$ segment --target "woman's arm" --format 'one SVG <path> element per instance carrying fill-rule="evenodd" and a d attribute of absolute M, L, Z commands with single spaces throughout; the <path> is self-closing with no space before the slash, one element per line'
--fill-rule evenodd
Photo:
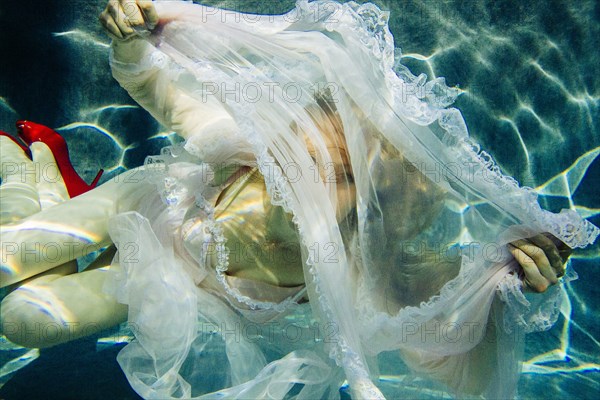
<path fill-rule="evenodd" d="M 217 134 L 222 136 L 235 133 L 237 129 L 235 122 L 216 97 L 208 96 L 204 99 L 193 98 L 175 85 L 173 81 L 171 61 L 148 41 L 143 38 L 159 24 L 159 17 L 152 2 L 145 0 L 110 0 L 99 18 L 108 35 L 113 39 L 111 59 L 111 66 L 114 77 L 142 107 L 152 114 L 160 123 L 187 139 L 196 135 L 204 135 Z"/>

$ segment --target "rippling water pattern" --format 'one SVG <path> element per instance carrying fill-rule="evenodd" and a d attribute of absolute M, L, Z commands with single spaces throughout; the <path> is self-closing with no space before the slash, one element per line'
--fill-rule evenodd
<path fill-rule="evenodd" d="M 600 226 L 599 199 L 600 105 L 600 2 L 593 0 L 439 0 L 375 1 L 381 8 L 391 10 L 390 27 L 402 52 L 402 62 L 416 74 L 425 73 L 431 78 L 441 76 L 464 91 L 455 104 L 463 113 L 471 134 L 496 160 L 507 174 L 539 191 L 542 204 L 555 212 L 568 206 Z M 22 0 L 0 4 L 0 52 L 2 59 L 0 74 L 0 130 L 13 132 L 16 119 L 28 119 L 56 128 L 68 141 L 76 168 L 89 182 L 100 168 L 107 170 L 103 180 L 143 163 L 144 157 L 177 140 L 173 133 L 164 131 L 148 114 L 137 106 L 111 77 L 108 65 L 109 42 L 96 19 L 105 2 L 77 0 L 51 1 Z M 597 268 L 599 244 L 573 254 L 571 261 L 580 278 L 564 286 L 570 300 L 561 305 L 561 319 L 549 332 L 532 334 L 527 337 L 526 359 L 519 387 L 520 398 L 600 398 L 600 333 Z M 0 398 L 138 398 L 128 387 L 114 359 L 119 348 L 132 337 L 123 331 L 98 340 L 83 340 L 43 352 L 18 347 L 0 338 Z M 450 398 L 447 394 L 410 375 L 392 355 L 383 355 L 383 390 L 393 398 Z M 293 1 L 212 1 L 205 4 L 258 13 L 281 13 L 293 7 Z"/>

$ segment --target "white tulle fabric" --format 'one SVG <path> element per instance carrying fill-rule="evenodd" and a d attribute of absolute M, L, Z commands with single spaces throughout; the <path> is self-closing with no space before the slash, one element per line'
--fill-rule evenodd
<path fill-rule="evenodd" d="M 599 231 L 569 209 L 555 215 L 539 208 L 535 192 L 501 173 L 488 154 L 470 140 L 460 111 L 448 107 L 459 93 L 440 78 L 428 82 L 425 76 L 414 77 L 401 63 L 387 24 L 388 14 L 369 4 L 298 0 L 295 9 L 282 16 L 245 15 L 184 2 L 155 2 L 161 19 L 158 30 L 145 38 L 144 53 L 139 62 L 129 63 L 111 57 L 112 72 L 126 90 L 165 125 L 187 136 L 186 143 L 147 160 L 147 177 L 157 184 L 157 194 L 139 211 L 120 215 L 111 220 L 111 237 L 119 247 L 119 270 L 109 288 L 129 307 L 129 317 L 137 339 L 124 348 L 118 359 L 132 386 L 145 398 L 335 398 L 344 379 L 348 381 L 354 398 L 383 398 L 377 384 L 375 356 L 384 351 L 400 351 L 409 367 L 443 383 L 458 393 L 482 389 L 487 396 L 502 398 L 515 395 L 521 334 L 553 325 L 561 292 L 559 286 L 529 303 L 514 272 L 516 264 L 504 249 L 507 242 L 547 231 L 574 248 L 593 243 Z M 258 165 L 273 203 L 292 213 L 301 238 L 310 306 L 297 304 L 298 296 L 280 302 L 256 300 L 230 287 L 224 276 L 228 260 L 227 244 L 211 205 L 220 188 L 210 183 L 216 163 Z M 330 151 L 309 110 L 326 107 L 315 98 L 328 95 L 341 120 L 357 195 L 352 216 L 339 223 L 336 218 L 336 186 L 345 182 L 325 181 L 314 173 L 315 163 L 296 127 L 300 127 L 314 147 L 318 164 L 331 161 Z M 181 227 L 192 219 L 205 221 L 182 241 Z M 217 266 L 207 265 L 204 242 L 219 252 Z M 173 92 L 185 94 L 188 114 L 174 106 Z M 436 259 L 431 249 L 457 252 L 455 257 Z M 132 256 L 125 251 L 132 242 L 138 251 Z M 436 290 L 427 287 L 438 280 L 443 281 Z M 294 325 L 294 340 L 290 340 L 289 323 Z"/>

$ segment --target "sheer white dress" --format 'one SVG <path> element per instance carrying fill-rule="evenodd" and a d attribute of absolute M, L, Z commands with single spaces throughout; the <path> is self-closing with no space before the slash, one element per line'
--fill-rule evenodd
<path fill-rule="evenodd" d="M 458 393 L 481 391 L 491 397 L 510 397 L 515 393 L 522 333 L 548 328 L 556 320 L 561 291 L 556 286 L 532 300 L 522 294 L 516 261 L 507 253 L 505 243 L 547 231 L 574 249 L 594 242 L 598 229 L 568 209 L 556 215 L 540 208 L 533 190 L 502 174 L 489 155 L 470 140 L 460 111 L 448 107 L 459 93 L 439 78 L 429 82 L 395 61 L 399 55 L 387 26 L 388 14 L 369 4 L 298 0 L 295 9 L 281 16 L 246 15 L 179 1 L 155 2 L 161 21 L 153 33 L 124 43 L 127 52 L 112 51 L 111 65 L 115 77 L 131 96 L 167 127 L 187 138 L 183 145 L 164 149 L 162 155 L 148 158 L 144 178 L 156 183 L 156 194 L 146 198 L 138 211 L 121 214 L 110 220 L 110 236 L 119 248 L 119 270 L 106 288 L 129 306 L 129 321 L 137 337 L 120 352 L 119 361 L 133 388 L 145 398 L 335 398 L 346 379 L 355 398 L 378 398 L 376 356 L 383 351 L 398 351 L 414 371 L 439 381 Z M 256 167 L 263 179 L 270 202 L 255 209 L 267 216 L 282 208 L 297 234 L 305 285 L 285 288 L 250 279 L 239 279 L 226 272 L 233 252 L 224 230 L 231 230 L 231 221 L 221 217 L 216 201 L 224 186 L 215 177 L 223 167 Z M 335 115 L 343 130 L 343 143 L 331 147 L 317 121 L 324 115 Z M 328 166 L 340 151 L 345 151 L 351 169 L 329 180 Z M 339 189 L 352 185 L 355 196 L 348 213 L 339 218 Z M 238 217 L 239 231 L 253 229 Z"/>

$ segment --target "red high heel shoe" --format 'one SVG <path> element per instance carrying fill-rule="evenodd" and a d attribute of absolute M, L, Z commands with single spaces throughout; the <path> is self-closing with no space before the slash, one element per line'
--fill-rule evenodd
<path fill-rule="evenodd" d="M 41 142 L 47 145 L 52 152 L 64 181 L 70 197 L 72 198 L 82 194 L 94 188 L 97 184 L 104 171 L 102 168 L 89 186 L 77 173 L 70 162 L 67 145 L 63 137 L 53 130 L 43 125 L 21 119 L 21 121 L 17 121 L 16 126 L 20 137 L 28 146 L 35 142 Z"/>
<path fill-rule="evenodd" d="M 1 131 L 0 132 L 0 136 L 4 136 L 9 138 L 10 139 L 21 148 L 30 159 L 32 158 L 30 149 L 25 145 L 18 140 L 18 138 L 12 136 L 5 132 Z"/>

